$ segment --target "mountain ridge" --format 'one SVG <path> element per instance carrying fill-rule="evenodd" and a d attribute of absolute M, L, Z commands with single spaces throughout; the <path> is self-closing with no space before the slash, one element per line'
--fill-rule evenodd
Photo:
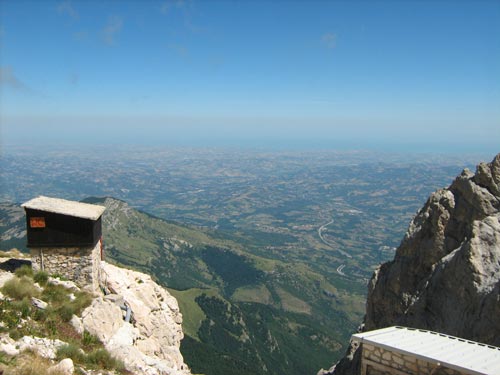
<path fill-rule="evenodd" d="M 480 163 L 474 173 L 466 169 L 445 189 L 441 189 L 432 194 L 412 221 L 392 261 L 382 264 L 374 273 L 369 283 L 365 318 L 360 330 L 368 331 L 393 325 L 400 325 L 435 331 L 500 347 L 500 254 L 500 153 L 489 163 Z M 359 373 L 360 350 L 352 344 L 343 359 L 335 366 L 324 374 L 346 375 Z"/>
<path fill-rule="evenodd" d="M 185 337 L 180 346 L 187 364 L 196 372 L 208 374 L 249 374 L 313 373 L 320 362 L 326 364 L 332 356 L 340 356 L 343 351 L 342 343 L 360 316 L 354 312 L 361 310 L 353 303 L 352 294 L 332 285 L 320 274 L 301 264 L 289 264 L 278 259 L 269 259 L 252 253 L 243 246 L 221 235 L 212 238 L 210 232 L 168 221 L 136 210 L 123 201 L 109 198 L 90 198 L 91 202 L 105 205 L 107 209 L 103 216 L 103 238 L 106 258 L 118 265 L 148 273 L 160 284 L 166 286 L 178 300 L 185 320 Z M 298 352 L 307 353 L 305 361 L 294 354 Z M 359 295 L 356 302 L 360 307 L 363 296 Z M 24 220 L 17 224 L 24 227 Z"/>

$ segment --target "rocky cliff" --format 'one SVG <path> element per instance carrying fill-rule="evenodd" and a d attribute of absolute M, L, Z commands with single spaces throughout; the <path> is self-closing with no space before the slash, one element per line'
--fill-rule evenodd
<path fill-rule="evenodd" d="M 72 321 L 75 327 L 81 327 L 97 337 L 104 343 L 107 350 L 117 358 L 123 361 L 127 369 L 136 374 L 159 375 L 185 375 L 190 374 L 188 367 L 184 362 L 179 348 L 183 335 L 181 323 L 182 319 L 176 299 L 168 293 L 165 289 L 154 282 L 149 275 L 114 266 L 105 262 L 101 262 L 102 277 L 101 285 L 107 294 L 102 297 L 95 298 L 89 307 L 82 312 L 82 317 Z"/>
<path fill-rule="evenodd" d="M 32 272 L 27 259 L 19 259 L 24 256 L 18 252 L 3 253 L 4 257 L 17 256 L 0 264 L 0 373 L 12 374 L 69 375 L 74 373 L 97 374 L 189 375 L 190 371 L 180 352 L 180 342 L 183 338 L 182 317 L 176 299 L 165 289 L 154 282 L 149 275 L 114 266 L 102 261 L 100 286 L 105 293 L 93 295 L 83 291 L 74 283 Z"/>
<path fill-rule="evenodd" d="M 439 190 L 432 194 L 424 206 L 413 219 L 396 253 L 394 260 L 382 265 L 375 271 L 369 284 L 365 321 L 361 329 L 366 331 L 393 325 L 400 325 L 431 330 L 490 344 L 500 346 L 500 153 L 490 164 L 482 163 L 478 165 L 475 173 L 465 169 L 448 188 Z M 359 374 L 359 354 L 351 345 L 346 356 L 333 368 L 323 374 Z"/>

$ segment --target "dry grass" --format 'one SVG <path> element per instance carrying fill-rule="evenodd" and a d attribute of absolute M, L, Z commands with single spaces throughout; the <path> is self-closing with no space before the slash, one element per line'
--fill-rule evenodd
<path fill-rule="evenodd" d="M 25 298 L 35 297 L 39 295 L 39 290 L 35 287 L 32 279 L 26 276 L 18 277 L 16 276 L 11 279 L 5 283 L 1 290 L 4 294 L 16 300 L 21 300 Z"/>
<path fill-rule="evenodd" d="M 41 357 L 35 353 L 30 351 L 24 351 L 21 355 L 17 357 L 14 366 L 10 366 L 5 369 L 5 375 L 64 375 L 58 371 L 49 371 L 49 368 L 55 363 L 51 363 L 48 359 Z"/>
<path fill-rule="evenodd" d="M 28 259 L 30 258 L 30 254 L 26 254 L 21 252 L 21 251 L 16 248 L 13 248 L 13 249 L 6 251 L 0 251 L 0 258 L 9 258 L 24 259 Z"/>
<path fill-rule="evenodd" d="M 33 270 L 31 266 L 32 265 L 27 265 L 25 264 L 15 270 L 15 275 L 19 277 L 26 276 L 33 278 Z"/>

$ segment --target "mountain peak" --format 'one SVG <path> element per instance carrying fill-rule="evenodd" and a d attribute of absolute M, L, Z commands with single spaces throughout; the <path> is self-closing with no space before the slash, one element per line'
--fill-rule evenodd
<path fill-rule="evenodd" d="M 458 176 L 448 188 L 439 190 L 432 194 L 412 221 L 392 261 L 382 264 L 374 273 L 368 287 L 368 296 L 365 320 L 362 329 L 368 331 L 394 325 L 399 325 L 435 331 L 496 346 L 500 346 L 500 303 L 498 297 L 500 293 L 500 153 L 489 163 L 482 163 L 477 166 L 475 174 L 466 169 Z M 348 357 L 344 358 L 334 370 L 334 374 L 357 374 L 359 356 L 351 346 Z"/>

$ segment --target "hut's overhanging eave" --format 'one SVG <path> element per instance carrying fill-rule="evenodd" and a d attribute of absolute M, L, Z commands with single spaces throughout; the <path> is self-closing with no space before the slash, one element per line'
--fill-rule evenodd
<path fill-rule="evenodd" d="M 95 221 L 102 215 L 106 208 L 102 206 L 84 203 L 66 200 L 65 199 L 53 198 L 42 196 L 30 200 L 22 205 L 25 209 L 29 209 L 43 211 L 91 220 Z"/>

